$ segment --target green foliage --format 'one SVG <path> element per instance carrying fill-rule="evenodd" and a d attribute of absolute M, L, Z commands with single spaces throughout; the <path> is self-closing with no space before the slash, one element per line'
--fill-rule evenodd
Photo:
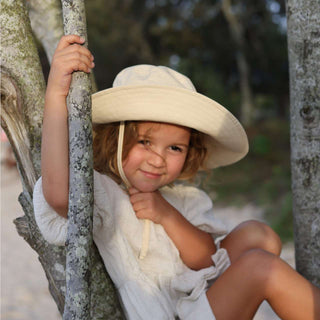
<path fill-rule="evenodd" d="M 270 207 L 267 207 L 266 216 L 268 220 L 273 228 L 281 237 L 284 242 L 293 240 L 293 226 L 292 203 L 292 196 L 291 192 L 286 192 L 288 193 L 284 193 L 277 203 L 277 206 L 274 205 Z"/>
<path fill-rule="evenodd" d="M 251 145 L 251 151 L 256 155 L 261 155 L 261 156 L 265 155 L 269 153 L 271 148 L 271 143 L 269 139 L 265 136 L 261 134 L 259 134 L 254 137 L 253 137 Z"/>

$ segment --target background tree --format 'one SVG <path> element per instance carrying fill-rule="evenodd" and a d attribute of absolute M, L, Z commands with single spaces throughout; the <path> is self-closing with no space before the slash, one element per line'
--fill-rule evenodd
<path fill-rule="evenodd" d="M 236 55 L 237 67 L 239 75 L 240 88 L 241 96 L 241 110 L 240 119 L 242 123 L 246 126 L 251 125 L 253 120 L 253 100 L 251 87 L 249 78 L 250 72 L 249 66 L 246 55 L 245 50 L 245 43 L 244 30 L 243 26 L 240 22 L 239 15 L 247 9 L 240 3 L 237 8 L 233 8 L 231 0 L 222 0 L 222 11 L 229 25 L 230 33 L 236 47 Z"/>
<path fill-rule="evenodd" d="M 291 155 L 293 202 L 294 226 L 297 270 L 320 288 L 320 169 L 320 90 L 320 28 L 319 24 L 320 12 L 319 2 L 315 0 L 298 1 L 294 0 L 288 0 L 287 5 L 288 29 L 288 36 L 290 67 L 291 132 Z"/>

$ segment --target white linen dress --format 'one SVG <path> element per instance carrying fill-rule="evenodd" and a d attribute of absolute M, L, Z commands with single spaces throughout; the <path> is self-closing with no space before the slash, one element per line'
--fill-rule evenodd
<path fill-rule="evenodd" d="M 219 247 L 219 237 L 224 236 L 227 231 L 220 221 L 215 219 L 213 215 L 211 199 L 202 191 L 193 187 L 178 185 L 171 187 L 163 187 L 160 191 L 163 197 L 194 225 L 212 235 L 217 245 L 217 251 L 212 257 L 213 265 L 198 271 L 191 270 L 181 260 L 177 249 L 160 224 L 151 223 L 149 247 L 147 255 L 143 260 L 138 258 L 142 241 L 143 221 L 136 218 L 127 194 L 111 178 L 94 171 L 94 201 L 93 238 L 102 257 L 107 270 L 117 289 L 128 320 L 154 320 L 189 319 L 214 320 L 215 318 L 207 300 L 205 292 L 210 284 L 229 267 L 230 261 L 226 250 Z M 49 205 L 44 198 L 42 190 L 42 179 L 40 178 L 35 185 L 33 198 L 36 221 L 44 237 L 48 242 L 58 245 L 65 245 L 67 233 L 67 220 L 57 214 Z"/>

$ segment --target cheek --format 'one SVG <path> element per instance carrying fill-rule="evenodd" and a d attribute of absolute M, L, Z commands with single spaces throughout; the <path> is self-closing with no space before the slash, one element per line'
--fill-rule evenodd
<path fill-rule="evenodd" d="M 131 169 L 132 169 L 137 166 L 141 161 L 141 157 L 142 159 L 141 153 L 137 148 L 133 147 L 129 152 L 127 156 L 123 161 L 123 169 L 125 173 Z"/>
<path fill-rule="evenodd" d="M 134 165 L 134 160 L 129 154 L 125 160 L 123 160 L 122 166 L 125 174 L 127 175 L 132 169 Z"/>
<path fill-rule="evenodd" d="M 127 171 L 128 173 L 130 166 L 131 168 L 131 161 L 132 163 L 130 152 L 129 152 L 127 156 L 122 162 L 122 166 L 125 174 L 127 175 Z"/>
<path fill-rule="evenodd" d="M 172 162 L 172 167 L 171 165 L 172 171 L 173 172 L 177 173 L 176 174 L 176 175 L 180 175 L 181 172 L 184 166 L 185 160 L 186 160 L 186 156 L 184 156 L 178 159 L 174 159 L 176 160 Z"/>

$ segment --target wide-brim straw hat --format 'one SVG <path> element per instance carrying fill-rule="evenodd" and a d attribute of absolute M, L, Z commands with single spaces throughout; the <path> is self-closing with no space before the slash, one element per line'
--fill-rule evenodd
<path fill-rule="evenodd" d="M 227 109 L 215 101 L 197 92 L 190 79 L 174 70 L 163 66 L 137 65 L 122 70 L 115 79 L 113 87 L 93 94 L 92 99 L 92 123 L 106 123 L 126 121 L 151 121 L 175 124 L 195 129 L 206 134 L 206 146 L 208 150 L 208 157 L 206 163 L 206 168 L 214 168 L 231 164 L 243 158 L 248 153 L 248 141 L 247 136 L 241 124 Z"/>

